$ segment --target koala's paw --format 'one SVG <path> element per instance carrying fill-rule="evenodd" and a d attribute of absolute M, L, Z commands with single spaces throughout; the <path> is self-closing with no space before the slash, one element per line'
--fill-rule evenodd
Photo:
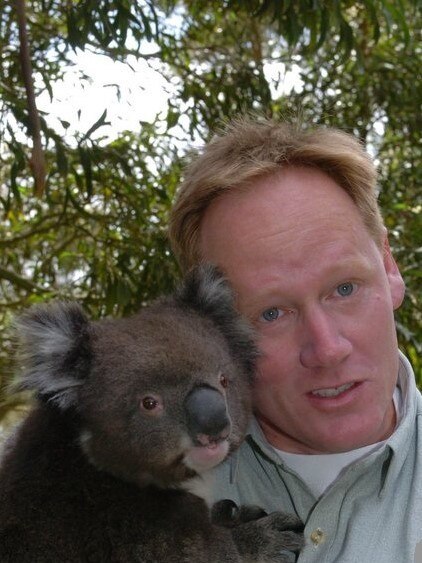
<path fill-rule="evenodd" d="M 303 524 L 295 515 L 279 512 L 268 514 L 257 506 L 245 506 L 239 507 L 231 501 L 221 501 L 213 507 L 212 516 L 215 523 L 231 528 L 232 535 L 244 563 L 286 563 L 293 560 L 287 552 L 298 552 L 304 546 Z"/>
<path fill-rule="evenodd" d="M 215 503 L 212 508 L 211 516 L 213 523 L 226 527 L 233 527 L 243 523 L 258 519 L 268 515 L 261 507 L 250 505 L 243 505 L 239 507 L 235 502 L 229 499 L 225 499 Z"/>

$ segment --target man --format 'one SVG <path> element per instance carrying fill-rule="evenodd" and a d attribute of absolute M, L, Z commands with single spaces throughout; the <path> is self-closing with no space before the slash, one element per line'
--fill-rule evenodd
<path fill-rule="evenodd" d="M 254 418 L 248 438 L 239 451 L 217 470 L 216 498 L 232 498 L 236 503 L 260 505 L 269 511 L 280 510 L 294 512 L 304 521 L 306 545 L 298 558 L 298 562 L 385 563 L 413 563 L 416 545 L 422 538 L 422 402 L 409 362 L 398 351 L 393 312 L 403 301 L 404 284 L 391 252 L 377 201 L 375 168 L 357 140 L 337 130 L 321 128 L 306 131 L 292 125 L 238 120 L 205 148 L 188 169 L 171 216 L 170 237 L 176 254 L 185 270 L 200 260 L 216 263 L 230 280 L 237 296 L 237 306 L 255 327 L 261 352 L 254 387 Z"/>

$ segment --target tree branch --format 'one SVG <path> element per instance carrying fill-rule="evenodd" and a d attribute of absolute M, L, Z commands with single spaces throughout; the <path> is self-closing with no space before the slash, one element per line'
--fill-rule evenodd
<path fill-rule="evenodd" d="M 38 293 L 44 292 L 45 290 L 26 278 L 24 278 L 15 273 L 4 268 L 0 267 L 0 278 L 8 281 L 22 289 L 29 291 L 34 291 Z"/>
<path fill-rule="evenodd" d="M 40 119 L 36 104 L 31 62 L 27 32 L 25 6 L 25 0 L 16 0 L 15 3 L 19 30 L 20 52 L 20 58 L 23 80 L 26 92 L 30 127 L 30 131 L 33 141 L 33 148 L 30 160 L 30 165 L 34 178 L 34 195 L 40 197 L 43 195 L 46 181 L 46 163 L 41 141 L 41 134 Z"/>

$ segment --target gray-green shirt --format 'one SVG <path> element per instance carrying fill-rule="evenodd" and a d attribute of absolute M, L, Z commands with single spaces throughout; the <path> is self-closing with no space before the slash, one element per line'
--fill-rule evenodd
<path fill-rule="evenodd" d="M 305 524 L 306 545 L 297 559 L 298 563 L 413 563 L 416 544 L 422 541 L 422 397 L 416 386 L 411 366 L 404 356 L 400 354 L 399 382 L 406 413 L 385 447 L 346 468 L 337 479 L 319 499 L 315 498 L 307 486 L 296 473 L 283 464 L 278 455 L 266 441 L 256 421 L 252 423 L 249 435 L 239 450 L 228 460 L 216 469 L 215 476 L 214 500 L 229 498 L 240 504 L 256 504 L 269 511 L 281 510 L 296 513 Z"/>

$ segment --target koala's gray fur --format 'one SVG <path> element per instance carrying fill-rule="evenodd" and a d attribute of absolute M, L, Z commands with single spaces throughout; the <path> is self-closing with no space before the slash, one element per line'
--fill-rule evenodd
<path fill-rule="evenodd" d="M 230 289 L 214 268 L 202 266 L 191 274 L 173 296 L 159 300 L 130 318 L 90 322 L 79 306 L 73 303 L 36 307 L 20 320 L 21 356 L 24 366 L 21 388 L 36 390 L 37 404 L 6 451 L 0 472 L 0 559 L 2 563 L 114 562 L 170 563 L 283 562 L 282 548 L 300 549 L 302 528 L 296 518 L 277 513 L 267 516 L 254 509 L 239 509 L 223 502 L 213 509 L 215 523 L 211 520 L 209 509 L 201 496 L 206 497 L 205 474 L 239 445 L 245 434 L 250 412 L 249 386 L 257 353 L 249 329 L 234 311 Z"/>

